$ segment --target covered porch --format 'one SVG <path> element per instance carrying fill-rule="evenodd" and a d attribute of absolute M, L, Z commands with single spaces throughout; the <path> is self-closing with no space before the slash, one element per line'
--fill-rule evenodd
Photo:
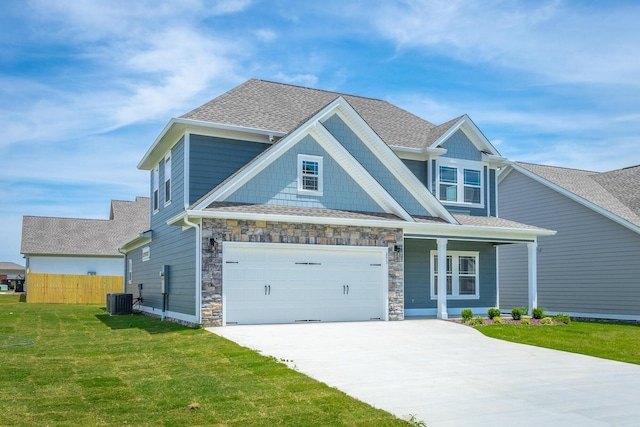
<path fill-rule="evenodd" d="M 440 319 L 459 316 L 463 309 L 472 309 L 475 314 L 484 314 L 490 308 L 496 307 L 505 310 L 513 307 L 500 307 L 500 296 L 498 247 L 502 245 L 526 245 L 528 255 L 527 270 L 527 291 L 529 313 L 537 304 L 537 237 L 553 235 L 555 232 L 491 217 L 483 217 L 479 220 L 475 217 L 455 216 L 461 224 L 455 226 L 448 224 L 446 234 L 440 230 L 405 230 L 404 239 L 404 285 L 405 317 L 434 316 Z"/>

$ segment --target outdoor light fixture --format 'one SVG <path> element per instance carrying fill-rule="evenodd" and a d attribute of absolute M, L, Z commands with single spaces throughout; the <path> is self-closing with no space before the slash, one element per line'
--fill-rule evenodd
<path fill-rule="evenodd" d="M 400 246 L 396 245 L 394 247 L 394 259 L 395 261 L 399 261 L 400 260 L 401 248 Z"/>
<path fill-rule="evenodd" d="M 213 237 L 209 239 L 209 250 L 213 252 L 213 256 L 216 257 L 218 256 L 221 242 L 219 237 Z"/>

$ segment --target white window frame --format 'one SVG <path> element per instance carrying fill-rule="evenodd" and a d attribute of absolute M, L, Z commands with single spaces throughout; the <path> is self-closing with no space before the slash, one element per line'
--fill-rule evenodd
<path fill-rule="evenodd" d="M 150 260 L 150 247 L 148 246 L 142 248 L 142 262 Z"/>
<path fill-rule="evenodd" d="M 480 265 L 479 261 L 480 257 L 479 252 L 475 251 L 447 251 L 447 257 L 452 256 L 452 294 L 447 296 L 447 300 L 464 299 L 480 299 Z M 475 257 L 475 274 L 473 275 L 475 278 L 475 293 L 467 295 L 460 295 L 460 282 L 459 259 L 461 257 Z M 436 268 L 435 263 L 435 259 L 438 254 L 438 250 L 432 250 L 430 253 L 430 295 L 432 300 L 437 300 L 437 296 L 435 288 L 435 272 Z"/>
<path fill-rule="evenodd" d="M 158 212 L 159 208 L 159 165 L 156 165 L 152 173 L 152 207 L 153 213 Z"/>
<path fill-rule="evenodd" d="M 314 195 L 323 196 L 323 158 L 320 156 L 316 156 L 299 154 L 297 164 L 297 186 L 299 194 L 310 195 Z M 307 176 L 317 176 L 317 190 L 305 189 L 304 186 L 304 178 Z M 313 175 L 305 174 L 303 168 L 304 162 L 312 162 L 317 163 L 317 175 Z"/>
<path fill-rule="evenodd" d="M 171 203 L 172 190 L 171 192 L 171 171 L 172 173 L 171 151 L 169 151 L 164 159 L 164 205 L 166 206 Z"/>
<path fill-rule="evenodd" d="M 441 203 L 446 204 L 484 208 L 485 204 L 485 189 L 486 185 L 485 178 L 485 165 L 481 162 L 453 159 L 439 159 L 436 163 L 436 170 L 435 195 Z M 454 168 L 456 171 L 457 182 L 455 183 L 457 190 L 457 197 L 456 201 L 443 200 L 440 193 L 441 189 L 441 184 L 453 184 L 451 183 L 441 183 L 440 178 L 440 167 Z M 464 190 L 466 186 L 475 187 L 477 186 L 465 185 L 464 180 L 464 169 L 478 171 L 480 174 L 480 203 L 464 202 Z"/>
<path fill-rule="evenodd" d="M 130 259 L 128 261 L 128 284 L 130 285 L 132 284 L 133 270 L 133 261 L 134 260 Z"/>

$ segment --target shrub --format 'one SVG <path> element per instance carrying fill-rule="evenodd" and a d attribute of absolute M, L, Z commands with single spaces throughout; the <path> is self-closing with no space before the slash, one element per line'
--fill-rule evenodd
<path fill-rule="evenodd" d="M 522 309 L 518 308 L 513 308 L 511 312 L 512 318 L 515 320 L 520 320 L 522 317 Z"/>
<path fill-rule="evenodd" d="M 463 309 L 461 312 L 462 319 L 465 323 L 469 321 L 473 318 L 473 313 L 471 309 Z"/>
<path fill-rule="evenodd" d="M 501 311 L 497 308 L 489 308 L 488 311 L 488 317 L 492 319 L 496 317 L 500 317 L 501 313 Z"/>
<path fill-rule="evenodd" d="M 521 320 L 521 324 L 526 325 L 530 325 L 530 319 L 528 318 L 522 318 Z"/>
<path fill-rule="evenodd" d="M 522 312 L 522 315 L 527 316 L 529 314 L 528 311 L 528 307 L 521 307 L 519 308 Z"/>
<path fill-rule="evenodd" d="M 481 317 L 479 316 L 474 318 L 468 323 L 471 325 L 480 325 L 484 323 L 484 319 Z"/>
<path fill-rule="evenodd" d="M 532 317 L 535 319 L 542 319 L 544 316 L 544 308 L 540 307 L 536 307 L 532 309 Z"/>
<path fill-rule="evenodd" d="M 498 324 L 502 324 L 503 322 L 502 323 L 502 318 L 499 316 L 494 316 L 492 319 L 494 323 Z"/>
<path fill-rule="evenodd" d="M 563 323 L 569 325 L 571 322 L 570 316 L 563 313 L 558 313 L 555 317 L 554 315 L 554 320 L 559 323 Z"/>
<path fill-rule="evenodd" d="M 552 325 L 554 323 L 552 318 L 550 317 L 545 317 L 541 319 L 540 322 L 543 325 Z"/>

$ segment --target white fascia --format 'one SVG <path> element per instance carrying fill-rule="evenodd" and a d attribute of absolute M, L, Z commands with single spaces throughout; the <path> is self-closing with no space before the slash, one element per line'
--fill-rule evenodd
<path fill-rule="evenodd" d="M 245 184 L 258 173 L 271 164 L 298 142 L 315 126 L 315 118 L 312 118 L 287 136 L 282 140 L 267 153 L 258 157 L 250 167 L 246 168 L 239 173 L 232 179 L 228 181 L 194 207 L 192 208 L 195 210 L 203 209 L 213 202 L 219 200 L 223 200 Z"/>
<path fill-rule="evenodd" d="M 116 248 L 120 251 L 128 252 L 144 245 L 152 241 L 152 231 L 147 231 L 142 233 L 128 241 L 121 244 Z"/>
<path fill-rule="evenodd" d="M 389 146 L 396 154 L 396 155 L 402 159 L 412 160 L 425 161 L 444 155 L 447 151 L 447 149 L 439 147 L 414 148 L 395 146 Z"/>
<path fill-rule="evenodd" d="M 526 176 L 543 185 L 582 205 L 611 220 L 625 227 L 638 234 L 640 234 L 640 228 L 623 218 L 575 194 L 558 185 L 553 183 L 526 169 L 514 163 L 511 163 L 510 167 Z M 511 171 L 506 171 L 504 177 L 505 176 Z M 502 176 L 500 180 L 504 179 Z"/>
<path fill-rule="evenodd" d="M 439 237 L 447 237 L 455 240 L 476 239 L 521 242 L 525 240 L 534 241 L 539 237 L 554 236 L 556 232 L 551 230 L 466 226 L 455 224 L 429 224 L 403 221 L 399 220 L 388 220 L 328 217 L 254 213 L 222 211 L 187 210 L 168 220 L 166 224 L 179 226 L 197 219 L 220 219 L 266 221 L 288 223 L 306 223 L 330 225 L 359 226 L 394 228 L 403 229 L 405 234 L 423 235 L 428 238 Z"/>
<path fill-rule="evenodd" d="M 351 128 L 358 136 L 388 169 L 407 189 L 426 210 L 444 219 L 453 224 L 459 224 L 453 216 L 425 187 L 423 183 L 414 175 L 393 151 L 368 125 L 352 107 L 348 103 L 344 98 L 340 97 L 333 104 L 340 106 L 335 111 L 343 121 L 351 124 Z M 329 111 L 320 118 L 321 122 L 329 118 L 333 111 Z"/>
<path fill-rule="evenodd" d="M 501 157 L 498 151 L 484 135 L 481 131 L 470 118 L 469 116 L 465 114 L 452 126 L 442 135 L 437 140 L 431 144 L 430 148 L 436 148 L 454 134 L 457 130 L 462 129 L 472 142 L 480 151 L 487 151 L 494 156 Z"/>
<path fill-rule="evenodd" d="M 385 212 L 395 214 L 407 221 L 414 221 L 411 216 L 359 163 L 326 129 L 323 125 L 318 123 L 321 118 L 327 117 L 337 111 L 342 99 L 338 98 L 337 100 L 329 104 L 313 117 L 289 135 L 270 151 L 256 160 L 254 164 L 239 173 L 236 177 L 224 184 L 217 190 L 193 208 L 195 210 L 200 210 L 205 208 L 214 201 L 222 201 L 279 158 L 307 135 L 311 135 L 355 180 L 374 200 Z"/>
<path fill-rule="evenodd" d="M 271 142 L 272 137 L 281 137 L 285 135 L 283 132 L 271 130 L 229 125 L 225 124 L 187 119 L 179 118 L 172 118 L 159 135 L 138 164 L 138 169 L 146 170 L 150 170 L 159 160 L 184 133 L 188 128 L 200 129 L 214 131 L 220 131 L 232 134 L 251 134 L 262 137 L 260 142 Z"/>
<path fill-rule="evenodd" d="M 413 222 L 413 217 L 382 187 L 370 174 L 333 136 L 322 124 L 316 122 L 314 127 L 310 133 L 314 136 L 316 140 L 347 173 L 352 176 L 359 186 L 376 201 L 376 203 L 388 213 L 393 213 L 406 221 Z"/>

